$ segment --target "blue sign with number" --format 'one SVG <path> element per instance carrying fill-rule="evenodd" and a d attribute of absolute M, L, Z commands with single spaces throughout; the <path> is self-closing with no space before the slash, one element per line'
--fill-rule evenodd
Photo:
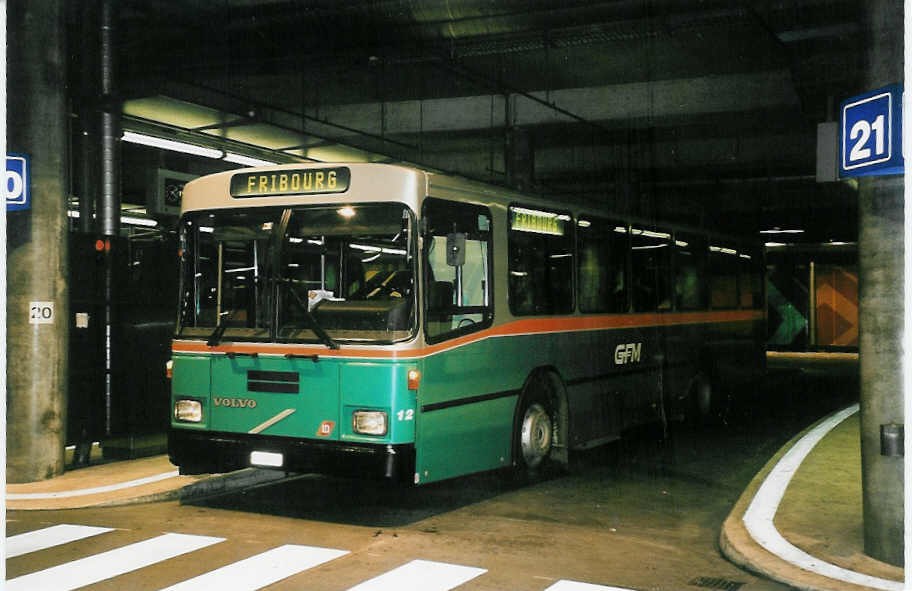
<path fill-rule="evenodd" d="M 31 199 L 30 190 L 30 165 L 28 157 L 23 155 L 6 155 L 5 183 L 6 207 L 8 211 L 26 210 L 30 208 Z"/>
<path fill-rule="evenodd" d="M 841 105 L 840 140 L 840 178 L 871 175 L 903 174 L 904 169 L 902 150 L 902 95 L 903 89 L 901 85 L 893 85 L 845 100 Z"/>

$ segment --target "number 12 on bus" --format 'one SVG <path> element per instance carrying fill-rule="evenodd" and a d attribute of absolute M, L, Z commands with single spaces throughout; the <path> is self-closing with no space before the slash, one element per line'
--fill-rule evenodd
<path fill-rule="evenodd" d="M 420 484 L 503 467 L 530 473 L 567 463 L 570 452 L 610 442 L 634 425 L 677 418 L 710 419 L 722 410 L 719 388 L 753 380 L 764 368 L 765 313 L 762 251 L 756 245 L 672 224 L 656 224 L 583 205 L 573 206 L 418 169 L 382 164 L 302 164 L 225 172 L 194 180 L 184 188 L 180 229 L 180 287 L 178 321 L 172 347 L 172 412 L 168 453 L 183 473 L 222 472 L 254 465 L 294 472 L 319 472 Z"/>

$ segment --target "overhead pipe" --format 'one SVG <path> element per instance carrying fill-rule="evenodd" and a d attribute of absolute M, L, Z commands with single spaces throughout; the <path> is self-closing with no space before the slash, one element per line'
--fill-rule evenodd
<path fill-rule="evenodd" d="M 113 238 L 119 235 L 120 229 L 121 180 L 120 169 L 121 104 L 117 95 L 115 50 L 116 46 L 116 12 L 114 0 L 102 0 L 100 25 L 100 59 L 101 81 L 100 122 L 101 160 L 99 218 L 99 231 L 104 238 L 104 322 L 105 326 L 104 347 L 104 396 L 105 404 L 104 415 L 105 435 L 111 436 L 113 429 L 113 418 L 112 414 L 114 377 L 113 356 L 113 336 L 115 324 L 113 267 L 114 263 L 112 250 Z"/>
<path fill-rule="evenodd" d="M 101 91 L 100 110 L 100 153 L 101 161 L 99 219 L 99 231 L 104 236 L 110 237 L 119 235 L 120 223 L 121 180 L 120 169 L 121 157 L 120 153 L 121 121 L 121 102 L 117 94 L 116 79 L 116 6 L 114 0 L 102 0 L 100 35 L 100 87 Z"/>
<path fill-rule="evenodd" d="M 94 210 L 98 192 L 97 181 L 97 173 L 99 169 L 97 143 L 96 93 L 98 86 L 98 60 L 97 45 L 99 41 L 97 32 L 98 22 L 98 2 L 87 1 L 79 7 L 80 37 L 81 51 L 79 57 L 80 88 L 79 129 L 78 147 L 81 154 L 79 208 L 79 232 L 90 233 L 94 231 Z"/>

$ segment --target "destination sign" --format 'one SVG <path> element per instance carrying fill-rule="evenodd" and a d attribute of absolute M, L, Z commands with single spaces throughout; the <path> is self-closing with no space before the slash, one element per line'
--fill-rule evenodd
<path fill-rule="evenodd" d="M 339 193 L 347 191 L 350 183 L 350 170 L 346 166 L 320 169 L 288 169 L 237 173 L 231 177 L 230 188 L 230 196 L 237 198 L 246 198 L 276 196 Z"/>
<path fill-rule="evenodd" d="M 566 215 L 517 207 L 510 207 L 510 230 L 543 234 L 562 236 L 566 234 L 566 227 L 570 220 L 570 216 Z"/>

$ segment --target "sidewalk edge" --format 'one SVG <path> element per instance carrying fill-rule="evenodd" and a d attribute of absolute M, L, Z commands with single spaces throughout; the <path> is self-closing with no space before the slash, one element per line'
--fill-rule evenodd
<path fill-rule="evenodd" d="M 831 415 L 827 415 L 801 431 L 780 448 L 754 477 L 741 495 L 724 522 L 720 533 L 719 542 L 720 548 L 724 556 L 739 567 L 772 580 L 803 591 L 851 591 L 869 590 L 873 588 L 835 579 L 805 570 L 782 559 L 764 548 L 752 538 L 743 521 L 743 516 L 764 481 L 786 453 L 799 441 Z"/>

